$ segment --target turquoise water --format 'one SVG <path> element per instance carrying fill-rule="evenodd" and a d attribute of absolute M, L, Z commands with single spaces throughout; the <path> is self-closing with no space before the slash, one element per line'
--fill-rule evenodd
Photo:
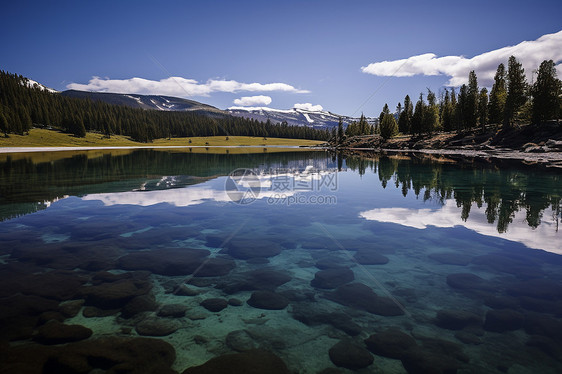
<path fill-rule="evenodd" d="M 23 365 L 37 372 L 88 372 L 94 369 L 108 370 L 126 358 L 88 358 L 83 362 L 59 359 L 57 349 L 80 350 L 90 340 L 103 347 L 102 339 L 150 337 L 169 343 L 176 356 L 163 364 L 179 372 L 225 355 L 259 348 L 274 353 L 292 372 L 315 373 L 337 368 L 338 372 L 389 373 L 457 372 L 462 373 L 557 373 L 562 371 L 562 235 L 560 231 L 562 188 L 562 173 L 521 164 L 432 159 L 418 155 L 347 157 L 316 151 L 246 154 L 193 154 L 176 151 L 137 151 L 99 154 L 85 152 L 69 155 L 13 155 L 0 161 L 0 274 L 2 366 L 9 372 L 22 372 Z M 68 332 L 51 320 L 90 329 L 92 333 Z"/>

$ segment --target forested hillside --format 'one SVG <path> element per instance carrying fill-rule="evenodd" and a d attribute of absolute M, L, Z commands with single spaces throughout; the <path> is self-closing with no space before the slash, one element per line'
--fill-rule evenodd
<path fill-rule="evenodd" d="M 49 92 L 39 85 L 33 84 L 23 76 L 0 71 L 0 132 L 7 136 L 11 133 L 24 134 L 34 127 L 49 127 L 57 128 L 80 137 L 85 136 L 86 132 L 98 132 L 110 136 L 115 134 L 129 136 L 135 141 L 148 142 L 158 138 L 173 137 L 184 137 L 228 135 L 238 135 L 325 140 L 329 135 L 326 131 L 303 127 L 281 125 L 230 116 L 216 118 L 189 112 L 168 112 L 139 109 L 109 104 L 89 99 L 72 98 Z"/>

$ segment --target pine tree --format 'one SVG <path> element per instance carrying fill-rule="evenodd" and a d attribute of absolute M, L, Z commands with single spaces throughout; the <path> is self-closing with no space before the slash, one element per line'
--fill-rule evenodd
<path fill-rule="evenodd" d="M 338 144 L 340 144 L 342 143 L 344 138 L 344 134 L 342 118 L 340 116 L 338 124 L 337 136 L 337 140 Z"/>
<path fill-rule="evenodd" d="M 399 127 L 399 131 L 404 134 L 409 133 L 410 131 L 411 120 L 413 115 L 413 105 L 409 96 L 410 95 L 406 95 L 404 102 L 404 108 L 402 112 L 399 117 L 398 125 Z"/>
<path fill-rule="evenodd" d="M 523 67 L 514 56 L 511 56 L 508 61 L 507 84 L 507 93 L 504 114 L 504 125 L 508 127 L 512 126 L 513 122 L 522 106 L 527 102 L 526 93 L 527 85 Z"/>
<path fill-rule="evenodd" d="M 476 75 L 474 70 L 469 73 L 469 80 L 467 92 L 467 100 L 465 108 L 464 116 L 465 120 L 465 127 L 469 129 L 473 129 L 477 126 L 478 118 L 478 105 L 479 93 L 477 79 Z"/>
<path fill-rule="evenodd" d="M 488 122 L 492 124 L 498 124 L 503 122 L 504 114 L 505 103 L 507 95 L 506 80 L 507 78 L 504 64 L 503 63 L 498 66 L 494 79 L 494 83 L 491 90 L 490 94 L 489 103 L 489 118 Z"/>
<path fill-rule="evenodd" d="M 560 108 L 561 102 L 560 96 L 562 92 L 562 82 L 558 79 L 555 65 L 553 60 L 545 60 L 540 65 L 536 81 L 531 88 L 532 102 L 532 123 L 536 124 L 540 124 L 552 119 L 558 119 L 558 112 Z"/>
<path fill-rule="evenodd" d="M 397 124 L 393 115 L 389 113 L 385 114 L 384 114 L 383 120 L 380 124 L 380 132 L 381 136 L 385 139 L 388 139 L 394 136 L 398 133 L 398 128 Z"/>
<path fill-rule="evenodd" d="M 435 131 L 439 129 L 439 107 L 438 107 L 435 94 L 430 90 L 428 88 L 428 93 L 427 97 L 428 103 L 425 109 L 422 122 L 422 131 L 425 133 L 430 134 Z"/>
<path fill-rule="evenodd" d="M 484 131 L 485 127 L 485 126 L 488 122 L 488 92 L 486 88 L 482 88 L 479 95 L 478 108 L 478 119 L 480 126 Z"/>
<path fill-rule="evenodd" d="M 463 84 L 460 88 L 458 97 L 458 101 L 455 114 L 457 125 L 457 131 L 463 131 L 467 126 L 467 118 L 466 113 L 468 110 L 468 88 L 466 84 Z"/>
<path fill-rule="evenodd" d="M 4 115 L 3 111 L 0 111 L 0 132 L 4 133 L 4 137 L 8 137 L 8 131 L 9 125 L 7 120 L 5 116 Z"/>
<path fill-rule="evenodd" d="M 412 118 L 411 122 L 410 133 L 416 135 L 421 135 L 423 128 L 423 120 L 425 109 L 425 103 L 423 98 L 423 94 L 420 93 L 420 97 L 416 104 Z"/>
<path fill-rule="evenodd" d="M 449 91 L 446 88 L 444 98 L 442 103 L 441 118 L 442 127 L 444 131 L 449 131 L 453 130 L 453 121 L 454 111 L 452 106 L 451 99 Z"/>
<path fill-rule="evenodd" d="M 451 101 L 450 110 L 451 122 L 451 126 L 449 131 L 452 131 L 459 128 L 459 119 L 457 115 L 458 105 L 456 92 L 454 86 L 451 90 Z"/>

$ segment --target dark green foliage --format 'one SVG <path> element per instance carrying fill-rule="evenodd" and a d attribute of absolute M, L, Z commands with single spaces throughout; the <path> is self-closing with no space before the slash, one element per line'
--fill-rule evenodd
<path fill-rule="evenodd" d="M 449 91 L 446 88 L 444 98 L 441 104 L 441 124 L 444 131 L 452 131 L 454 128 L 454 108 Z M 453 97 L 454 99 L 454 92 Z M 456 99 L 455 102 L 456 104 Z"/>
<path fill-rule="evenodd" d="M 488 92 L 486 88 L 482 88 L 479 95 L 478 104 L 478 119 L 480 127 L 485 128 L 485 126 L 488 122 Z"/>
<path fill-rule="evenodd" d="M 344 134 L 342 118 L 340 117 L 339 119 L 337 133 L 337 142 L 339 145 L 343 141 L 345 134 Z"/>
<path fill-rule="evenodd" d="M 413 114 L 413 105 L 409 96 L 410 95 L 406 95 L 404 102 L 404 107 L 402 113 L 400 113 L 398 122 L 399 130 L 401 133 L 405 134 L 410 132 L 411 121 Z"/>
<path fill-rule="evenodd" d="M 463 112 L 464 118 L 464 124 L 466 129 L 472 129 L 477 126 L 478 116 L 478 107 L 479 91 L 478 87 L 477 78 L 474 70 L 469 73 L 469 81 L 467 91 L 467 99 L 465 109 Z"/>
<path fill-rule="evenodd" d="M 507 93 L 506 78 L 506 73 L 504 64 L 503 63 L 498 66 L 494 79 L 494 83 L 491 90 L 490 94 L 489 103 L 489 115 L 488 122 L 492 124 L 498 124 L 503 122 L 503 115 Z"/>
<path fill-rule="evenodd" d="M 360 118 L 359 122 L 351 122 L 347 127 L 345 133 L 346 136 L 350 136 L 367 135 L 372 134 L 373 130 L 372 126 L 368 123 L 366 117 L 362 114 Z"/>
<path fill-rule="evenodd" d="M 395 119 L 393 115 L 389 113 L 385 114 L 384 114 L 383 118 L 380 124 L 380 132 L 381 136 L 385 139 L 388 139 L 394 136 L 398 133 L 398 127 Z"/>
<path fill-rule="evenodd" d="M 423 123 L 425 111 L 425 107 L 426 105 L 423 98 L 423 94 L 420 94 L 419 99 L 415 106 L 414 112 L 412 117 L 410 129 L 410 133 L 416 135 L 421 135 L 423 131 Z"/>
<path fill-rule="evenodd" d="M 158 138 L 175 137 L 245 135 L 245 136 L 293 138 L 327 140 L 329 136 L 329 131 L 319 130 L 304 126 L 285 126 L 225 115 L 212 117 L 190 112 L 167 112 L 152 110 L 146 110 L 114 105 L 82 98 L 71 98 L 45 91 L 38 87 L 28 87 L 29 80 L 22 76 L 0 71 L 0 108 L 7 122 L 6 133 L 24 134 L 33 126 L 53 126 L 78 136 L 85 136 L 86 131 L 96 132 L 108 136 L 112 134 L 130 136 L 133 140 L 148 142 Z"/>
<path fill-rule="evenodd" d="M 532 102 L 532 122 L 535 124 L 543 123 L 551 119 L 558 119 L 559 112 L 561 101 L 560 97 L 562 88 L 561 82 L 557 77 L 556 68 L 553 60 L 546 60 L 541 63 L 538 72 L 537 79 L 531 88 Z"/>
<path fill-rule="evenodd" d="M 527 89 L 527 85 L 523 67 L 514 56 L 511 56 L 508 61 L 507 84 L 507 93 L 504 114 L 504 125 L 508 127 L 512 126 L 513 122 L 519 111 L 527 101 L 526 93 Z"/>
<path fill-rule="evenodd" d="M 424 109 L 424 113 L 422 121 L 422 133 L 430 134 L 439 129 L 440 122 L 439 117 L 439 107 L 437 103 L 435 94 L 430 90 L 428 88 L 428 93 L 427 97 L 428 103 Z"/>
<path fill-rule="evenodd" d="M 464 84 L 460 87 L 460 91 L 458 97 L 458 102 L 456 106 L 455 116 L 456 122 L 457 131 L 461 131 L 467 128 L 467 117 L 466 113 L 468 110 L 468 86 Z"/>

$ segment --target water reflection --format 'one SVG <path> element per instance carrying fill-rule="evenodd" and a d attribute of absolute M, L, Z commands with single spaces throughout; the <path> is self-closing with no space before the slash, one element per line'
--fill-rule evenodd
<path fill-rule="evenodd" d="M 377 174 L 382 187 L 394 186 L 405 196 L 411 191 L 424 201 L 432 201 L 444 206 L 448 215 L 456 214 L 455 222 L 467 222 L 470 215 L 478 215 L 477 221 L 494 225 L 498 233 L 506 233 L 510 225 L 520 228 L 523 222 L 530 228 L 537 228 L 546 221 L 551 231 L 557 231 L 562 214 L 562 174 L 556 171 L 511 163 L 457 162 L 445 159 L 435 160 L 420 155 L 416 156 L 372 157 L 346 157 L 346 166 L 364 176 L 368 169 Z M 456 204 L 456 209 L 451 206 Z M 423 213 L 419 219 L 423 219 Z"/>

